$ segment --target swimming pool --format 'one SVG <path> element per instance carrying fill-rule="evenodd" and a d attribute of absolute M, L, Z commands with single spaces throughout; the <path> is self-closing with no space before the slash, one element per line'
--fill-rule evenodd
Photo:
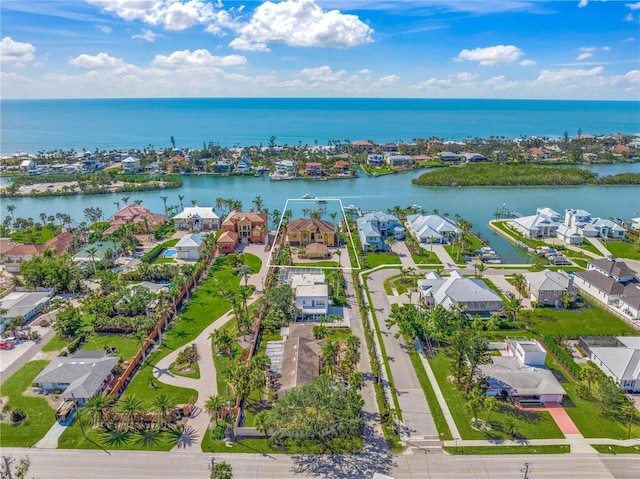
<path fill-rule="evenodd" d="M 175 248 L 168 248 L 162 253 L 162 257 L 166 258 L 170 258 L 176 255 L 177 251 Z"/>

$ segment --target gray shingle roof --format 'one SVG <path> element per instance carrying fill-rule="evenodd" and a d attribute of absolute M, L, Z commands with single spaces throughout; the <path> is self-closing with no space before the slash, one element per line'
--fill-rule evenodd
<path fill-rule="evenodd" d="M 72 396 L 76 399 L 86 399 L 94 395 L 100 388 L 104 380 L 108 378 L 119 359 L 114 357 L 92 358 L 79 358 L 57 357 L 33 380 L 37 384 L 50 383 L 70 384 L 63 393 L 63 398 L 71 400 Z"/>

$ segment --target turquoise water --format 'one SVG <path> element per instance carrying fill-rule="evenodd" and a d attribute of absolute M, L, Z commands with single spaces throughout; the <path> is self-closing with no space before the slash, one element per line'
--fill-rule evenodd
<path fill-rule="evenodd" d="M 170 258 L 174 257 L 177 253 L 177 250 L 174 248 L 168 248 L 163 252 L 161 256 L 164 258 Z"/>
<path fill-rule="evenodd" d="M 121 149 L 171 146 L 170 139 L 173 135 L 177 145 L 183 147 L 201 147 L 203 143 L 218 143 L 223 146 L 267 145 L 271 136 L 275 136 L 277 144 L 327 144 L 329 140 L 352 141 L 368 139 L 381 143 L 394 141 L 403 142 L 434 136 L 447 139 L 532 136 L 561 137 L 565 132 L 574 137 L 580 128 L 583 133 L 600 134 L 624 133 L 631 134 L 640 132 L 640 102 L 620 101 L 582 101 L 429 99 L 109 99 L 85 100 L 0 100 L 1 139 L 0 154 L 4 155 L 22 151 L 31 153 L 61 149 Z"/>

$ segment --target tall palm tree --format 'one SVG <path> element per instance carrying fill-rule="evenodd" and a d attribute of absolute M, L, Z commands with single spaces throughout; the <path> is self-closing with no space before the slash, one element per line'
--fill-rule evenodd
<path fill-rule="evenodd" d="M 116 410 L 119 414 L 121 424 L 125 430 L 131 430 L 144 412 L 142 400 L 138 398 L 134 393 L 130 395 L 127 395 L 120 399 L 116 406 Z"/>
<path fill-rule="evenodd" d="M 526 279 L 523 274 L 519 273 L 514 275 L 513 279 L 514 283 L 514 286 L 518 292 L 521 298 L 523 297 L 523 293 L 525 289 L 526 285 Z"/>
<path fill-rule="evenodd" d="M 105 396 L 101 393 L 97 393 L 91 397 L 85 402 L 81 411 L 88 417 L 90 422 L 94 427 L 102 425 L 106 420 L 114 399 L 110 396 Z"/>
<path fill-rule="evenodd" d="M 165 427 L 168 423 L 167 416 L 173 412 L 176 406 L 176 402 L 174 398 L 166 394 L 163 394 L 154 398 L 151 403 L 152 410 L 156 413 L 156 420 L 160 427 Z"/>
<path fill-rule="evenodd" d="M 95 254 L 97 253 L 98 249 L 95 247 L 91 247 L 86 250 L 86 253 L 91 257 L 92 265 L 93 265 L 94 275 L 98 274 L 97 273 L 97 270 L 95 258 Z"/>
<path fill-rule="evenodd" d="M 206 401 L 204 405 L 204 409 L 210 416 L 212 421 L 219 419 L 221 414 L 225 408 L 225 402 L 224 398 L 220 395 L 211 395 Z"/>
<path fill-rule="evenodd" d="M 183 209 L 184 209 L 183 202 L 185 195 L 178 195 L 178 197 L 180 204 L 180 208 Z"/>
<path fill-rule="evenodd" d="M 262 196 L 256 196 L 254 200 L 252 202 L 255 206 L 256 207 L 256 211 L 258 212 L 262 211 L 263 201 L 261 197 Z"/>
<path fill-rule="evenodd" d="M 268 434 L 271 421 L 271 419 L 267 411 L 260 411 L 255 417 L 255 426 L 257 431 L 262 432 L 265 436 L 265 438 L 268 438 Z"/>
<path fill-rule="evenodd" d="M 14 221 L 15 223 L 14 211 L 15 211 L 17 207 L 15 205 L 11 204 L 10 204 L 6 206 L 7 210 L 11 215 L 13 223 Z"/>
<path fill-rule="evenodd" d="M 125 206 L 129 205 L 128 204 L 128 203 L 130 196 L 125 196 L 121 198 L 121 199 Z"/>
<path fill-rule="evenodd" d="M 167 202 L 168 196 L 161 196 L 160 198 L 162 199 L 164 206 L 165 216 L 169 215 L 168 214 L 167 207 Z"/>

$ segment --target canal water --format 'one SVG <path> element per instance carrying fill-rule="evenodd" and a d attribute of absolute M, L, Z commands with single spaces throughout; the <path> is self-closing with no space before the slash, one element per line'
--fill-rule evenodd
<path fill-rule="evenodd" d="M 265 209 L 284 211 L 286 204 L 299 214 L 304 208 L 309 210 L 324 206 L 329 213 L 340 208 L 338 202 L 316 203 L 318 198 L 339 199 L 344 207 L 354 205 L 364 210 L 388 210 L 397 205 L 401 207 L 417 205 L 429 212 L 437 209 L 440 214 L 448 213 L 453 218 L 457 213 L 473 225 L 472 229 L 488 239 L 492 247 L 502 255 L 504 262 L 513 263 L 528 262 L 528 258 L 488 228 L 488 224 L 499 208 L 518 212 L 524 215 L 534 214 L 537 207 L 547 206 L 561 213 L 568 208 L 580 208 L 589 211 L 593 216 L 629 219 L 640 215 L 640 186 L 512 187 L 451 188 L 414 186 L 410 181 L 426 171 L 419 170 L 377 177 L 360 176 L 356 178 L 324 181 L 301 180 L 271 181 L 266 177 L 223 177 L 204 175 L 200 176 L 188 175 L 183 177 L 184 185 L 178 189 L 121 194 L 35 198 L 2 198 L 2 217 L 7 215 L 6 205 L 16 205 L 15 217 L 31 217 L 37 220 L 42 211 L 48 214 L 67 213 L 76 221 L 84 221 L 83 210 L 88 207 L 101 207 L 107 218 L 124 204 L 121 198 L 128 195 L 130 204 L 137 200 L 154 212 L 165 212 L 161 196 L 168 196 L 167 205 L 180 204 L 178 195 L 183 195 L 183 206 L 190 206 L 194 199 L 199 206 L 215 206 L 215 198 L 232 198 L 242 201 L 244 210 L 252 207 L 255 197 L 260 195 Z M 608 165 L 594 165 L 589 168 L 602 176 L 625 172 L 640 173 L 640 162 Z M 305 201 L 300 201 L 305 194 L 316 198 Z"/>

